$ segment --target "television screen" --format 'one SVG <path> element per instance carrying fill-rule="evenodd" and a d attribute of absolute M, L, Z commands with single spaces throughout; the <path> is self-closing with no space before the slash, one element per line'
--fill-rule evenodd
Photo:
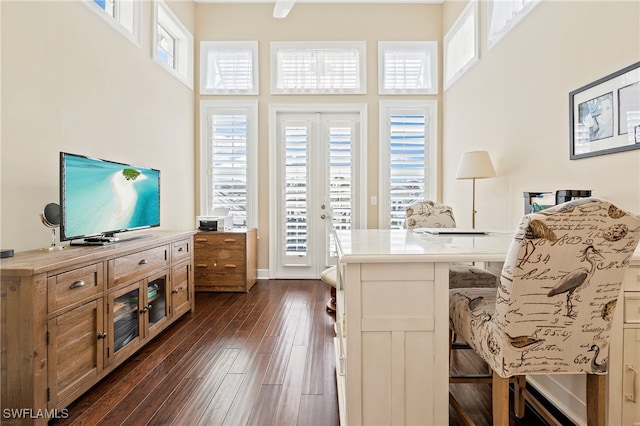
<path fill-rule="evenodd" d="M 60 156 L 60 185 L 61 223 L 61 241 L 94 236 L 113 236 L 114 233 L 159 226 L 160 222 L 160 171 L 153 169 L 62 152 Z"/>

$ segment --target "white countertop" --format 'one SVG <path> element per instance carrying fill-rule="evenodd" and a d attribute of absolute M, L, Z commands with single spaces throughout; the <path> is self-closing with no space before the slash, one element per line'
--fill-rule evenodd
<path fill-rule="evenodd" d="M 447 262 L 470 261 L 504 261 L 507 252 L 513 237 L 513 232 L 490 232 L 486 235 L 439 235 L 417 234 L 410 230 L 368 229 L 358 229 L 347 231 L 336 231 L 338 246 L 338 254 L 341 261 L 347 263 L 366 263 L 383 261 L 388 262 Z"/>
<path fill-rule="evenodd" d="M 368 229 L 340 230 L 335 232 L 337 239 L 339 260 L 344 263 L 403 262 L 455 262 L 484 261 L 503 262 L 509 247 L 513 239 L 513 231 L 489 231 L 487 235 L 439 235 L 417 234 L 410 230 Z M 634 254 L 633 261 L 640 261 L 640 245 Z"/>

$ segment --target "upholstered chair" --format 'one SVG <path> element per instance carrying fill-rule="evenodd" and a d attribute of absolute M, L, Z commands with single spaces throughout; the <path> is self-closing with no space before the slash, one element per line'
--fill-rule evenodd
<path fill-rule="evenodd" d="M 596 198 L 585 198 L 555 206 L 523 217 L 516 231 L 505 261 L 497 290 L 472 288 L 450 290 L 450 331 L 468 343 L 487 363 L 492 371 L 493 425 L 509 425 L 509 378 L 515 378 L 515 414 L 520 418 L 524 413 L 525 399 L 535 399 L 525 389 L 525 375 L 587 373 L 587 416 L 589 425 L 605 425 L 605 376 L 607 372 L 611 322 L 617 305 L 625 270 L 640 238 L 640 218 L 618 208 L 610 202 Z"/>
<path fill-rule="evenodd" d="M 420 228 L 455 228 L 456 224 L 452 208 L 450 206 L 430 200 L 426 200 L 408 206 L 405 211 L 406 215 L 404 226 L 409 229 Z M 483 269 L 475 266 L 462 263 L 451 263 L 450 267 L 449 280 L 450 288 L 481 287 L 488 287 L 495 288 L 498 281 L 497 277 Z"/>

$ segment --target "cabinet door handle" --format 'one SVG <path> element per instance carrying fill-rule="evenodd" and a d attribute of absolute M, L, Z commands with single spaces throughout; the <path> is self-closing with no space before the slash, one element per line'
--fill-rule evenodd
<path fill-rule="evenodd" d="M 175 287 L 172 291 L 173 294 L 177 294 L 178 293 L 180 289 L 176 288 Z"/>
<path fill-rule="evenodd" d="M 139 265 L 144 265 L 148 263 L 149 262 L 145 259 L 143 259 L 139 261 Z"/>
<path fill-rule="evenodd" d="M 139 313 L 141 314 L 145 313 L 149 310 L 148 306 L 143 307 L 145 308 L 140 309 Z"/>
<path fill-rule="evenodd" d="M 633 372 L 632 389 L 632 393 L 630 394 L 626 394 L 625 397 L 625 401 L 636 403 L 636 391 L 637 379 L 638 371 L 632 366 L 634 365 L 626 365 L 625 368 L 630 371 Z"/>
<path fill-rule="evenodd" d="M 86 283 L 82 280 L 79 280 L 72 283 L 69 288 L 72 289 L 78 288 L 84 286 L 85 284 Z"/>
<path fill-rule="evenodd" d="M 178 252 L 183 252 L 184 250 L 184 248 L 183 247 L 179 247 L 178 250 Z"/>
<path fill-rule="evenodd" d="M 98 340 L 99 339 L 105 339 L 107 336 L 108 335 L 104 332 L 102 332 L 97 335 Z"/>
<path fill-rule="evenodd" d="M 149 310 L 153 309 L 152 308 L 152 304 L 149 304 L 145 307 Z"/>

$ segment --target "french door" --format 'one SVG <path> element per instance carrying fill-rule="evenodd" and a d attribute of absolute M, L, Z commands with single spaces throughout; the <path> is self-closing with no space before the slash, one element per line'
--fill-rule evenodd
<path fill-rule="evenodd" d="M 275 278 L 318 278 L 323 269 L 335 263 L 335 245 L 331 229 L 348 229 L 364 227 L 365 168 L 361 166 L 365 158 L 361 144 L 361 123 L 364 109 L 329 111 L 307 107 L 303 111 L 282 107 L 272 106 L 270 112 L 270 124 L 272 131 L 270 150 L 270 195 L 270 277 Z"/>

